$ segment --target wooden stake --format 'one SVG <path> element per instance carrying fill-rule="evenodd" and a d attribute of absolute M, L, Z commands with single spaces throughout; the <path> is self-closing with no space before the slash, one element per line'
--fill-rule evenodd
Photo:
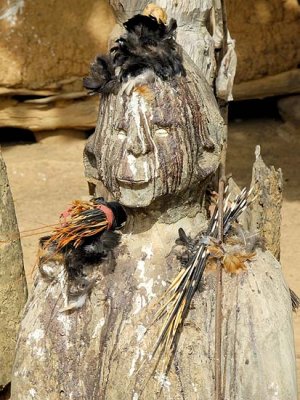
<path fill-rule="evenodd" d="M 222 400 L 222 375 L 221 377 L 222 367 L 221 369 L 222 364 L 221 360 L 222 354 L 222 269 L 221 260 L 218 260 L 217 264 L 216 287 L 216 298 L 215 321 L 215 400 Z M 222 243 L 223 239 L 223 207 L 224 193 L 225 183 L 222 177 L 219 181 L 219 186 L 218 213 L 218 238 Z"/>
<path fill-rule="evenodd" d="M 222 284 L 222 269 L 221 260 L 218 260 L 217 264 L 216 285 L 216 297 L 215 320 L 215 400 L 223 400 L 222 387 L 222 309 L 222 299 L 223 295 Z M 220 242 L 223 242 L 223 238 L 224 234 L 223 229 L 223 216 L 224 212 L 223 207 L 224 201 L 225 179 L 226 181 L 225 172 L 227 145 L 227 134 L 223 145 L 221 156 L 221 160 L 219 168 L 219 179 L 218 192 L 219 196 L 218 201 L 218 238 Z M 223 19 L 223 43 L 219 60 L 219 63 L 218 67 L 220 68 L 221 61 L 226 53 L 227 47 L 227 19 L 225 1 L 221 0 L 222 13 Z M 228 102 L 218 100 L 221 112 L 226 124 L 227 122 Z"/>
<path fill-rule="evenodd" d="M 216 297 L 215 320 L 215 400 L 223 400 L 222 391 L 222 318 L 223 320 L 222 311 L 222 299 L 223 295 L 222 284 L 222 269 L 221 260 L 218 260 L 217 264 L 216 285 Z M 220 242 L 223 242 L 224 230 L 223 224 L 224 208 L 223 209 L 224 201 L 224 194 L 226 177 L 225 176 L 225 168 L 227 148 L 227 144 L 225 141 L 224 143 L 221 156 L 221 160 L 219 168 L 219 181 L 218 192 L 219 196 L 218 201 L 218 238 Z"/>

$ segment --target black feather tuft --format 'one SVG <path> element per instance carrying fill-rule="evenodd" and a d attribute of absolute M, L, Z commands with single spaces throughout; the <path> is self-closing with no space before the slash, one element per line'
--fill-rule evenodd
<path fill-rule="evenodd" d="M 190 239 L 187 235 L 183 229 L 184 228 L 179 228 L 178 233 L 179 238 L 180 242 L 181 242 L 185 245 L 188 246 L 191 240 Z"/>
<path fill-rule="evenodd" d="M 176 239 L 175 243 L 179 245 L 184 246 L 185 250 L 177 257 L 181 263 L 181 265 L 185 268 L 192 259 L 195 253 L 196 249 L 196 244 L 198 243 L 197 239 L 193 239 L 189 236 L 186 233 L 183 229 L 184 228 L 179 228 L 178 233 L 178 239 Z"/>
<path fill-rule="evenodd" d="M 148 16 L 140 14 L 138 14 L 133 17 L 123 24 L 126 29 L 130 33 L 135 33 L 146 41 L 151 41 L 152 38 L 158 40 L 161 38 L 163 38 L 167 31 L 166 25 L 161 22 L 158 22 L 157 19 L 152 16 Z"/>
<path fill-rule="evenodd" d="M 100 93 L 104 94 L 115 93 L 118 91 L 120 84 L 117 77 L 115 75 L 114 69 L 110 56 L 98 56 L 95 61 L 91 64 L 90 76 L 83 78 L 83 86 L 90 91 L 90 94 Z"/>
<path fill-rule="evenodd" d="M 297 312 L 297 311 L 299 308 L 300 304 L 300 300 L 296 293 L 291 289 L 289 289 L 292 305 L 292 308 L 293 312 Z"/>
<path fill-rule="evenodd" d="M 127 31 L 125 35 L 115 42 L 118 45 L 111 49 L 115 66 L 121 67 L 119 76 L 121 81 L 125 81 L 130 77 L 140 75 L 145 69 L 152 69 L 161 79 L 165 80 L 180 74 L 185 76 L 185 70 L 182 64 L 182 57 L 180 49 L 174 38 L 177 23 L 173 18 L 168 25 L 158 21 L 153 17 L 138 14 L 126 22 L 124 25 Z"/>
<path fill-rule="evenodd" d="M 65 251 L 64 257 L 66 270 L 70 279 L 76 279 L 82 276 L 82 272 L 84 265 L 90 264 L 91 265 L 101 263 L 102 260 L 106 258 L 111 251 L 120 244 L 121 236 L 119 233 L 111 231 L 104 231 L 102 234 L 93 236 L 85 239 L 84 243 L 77 248 L 72 247 L 74 246 L 69 246 Z"/>
<path fill-rule="evenodd" d="M 96 237 L 88 243 L 83 246 L 83 250 L 84 256 L 87 262 L 94 262 L 92 261 L 98 262 L 98 260 L 107 256 L 108 252 L 112 250 L 119 245 L 121 237 L 118 233 L 111 231 L 105 231 L 100 237 L 98 236 Z"/>
<path fill-rule="evenodd" d="M 98 57 L 91 67 L 90 75 L 83 80 L 84 87 L 88 89 L 91 94 L 98 93 L 107 94 L 112 93 L 116 94 L 120 88 L 121 84 L 130 78 L 135 77 L 141 74 L 146 70 L 151 70 L 159 77 L 164 80 L 170 79 L 177 75 L 185 76 L 185 71 L 182 60 L 181 47 L 175 42 L 175 33 L 177 26 L 176 20 L 171 19 L 169 24 L 167 25 L 153 17 L 138 14 L 123 24 L 127 32 L 117 40 L 115 45 L 110 51 L 110 55 Z"/>

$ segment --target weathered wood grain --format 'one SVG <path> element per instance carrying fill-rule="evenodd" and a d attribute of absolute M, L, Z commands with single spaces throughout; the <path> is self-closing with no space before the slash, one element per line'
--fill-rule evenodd
<path fill-rule="evenodd" d="M 23 258 L 13 201 L 6 172 L 6 168 L 0 149 L 0 322 L 0 386 L 0 390 L 10 382 L 11 378 L 12 365 L 14 360 L 17 335 L 22 314 L 22 310 L 27 298 L 27 289 L 23 264 Z"/>

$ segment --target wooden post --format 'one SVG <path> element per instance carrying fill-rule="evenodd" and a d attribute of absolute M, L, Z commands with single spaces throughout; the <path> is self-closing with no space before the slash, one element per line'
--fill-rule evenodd
<path fill-rule="evenodd" d="M 11 380 L 11 376 L 12 366 L 15 355 L 15 350 L 17 335 L 22 314 L 22 310 L 27 298 L 27 289 L 23 264 L 23 259 L 21 246 L 14 206 L 6 171 L 6 167 L 0 149 L 0 322 L 0 386 L 0 390 L 8 384 Z"/>

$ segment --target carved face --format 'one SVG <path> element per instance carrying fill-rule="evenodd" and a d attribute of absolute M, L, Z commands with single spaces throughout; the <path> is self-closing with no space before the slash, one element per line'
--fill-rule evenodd
<path fill-rule="evenodd" d="M 144 207 L 149 205 L 153 200 L 168 194 L 180 193 L 192 185 L 203 180 L 217 168 L 219 160 L 219 141 L 222 136 L 224 127 L 212 94 L 208 97 L 211 103 L 204 105 L 204 101 L 196 83 L 185 78 L 180 78 L 172 83 L 156 80 L 149 84 L 135 87 L 129 96 L 124 93 L 117 96 L 112 95 L 101 100 L 100 112 L 97 127 L 93 136 L 88 141 L 85 151 L 85 162 L 87 175 L 100 180 L 113 196 L 124 205 L 130 207 Z M 204 91 L 211 90 L 204 85 Z M 208 106 L 213 107 L 213 112 L 209 110 Z"/>

